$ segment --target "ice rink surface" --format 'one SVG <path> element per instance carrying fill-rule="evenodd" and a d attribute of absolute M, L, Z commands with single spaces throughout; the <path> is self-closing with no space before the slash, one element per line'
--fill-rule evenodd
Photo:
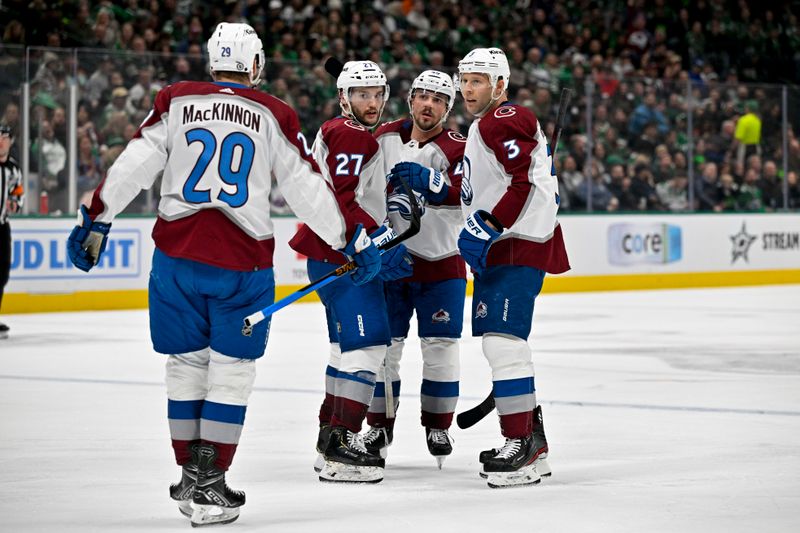
<path fill-rule="evenodd" d="M 430 532 L 797 532 L 800 522 L 800 285 L 756 288 L 546 295 L 538 298 L 532 339 L 538 399 L 543 406 L 553 476 L 536 486 L 492 491 L 478 475 L 478 451 L 502 443 L 494 413 L 469 430 L 452 430 L 455 450 L 440 472 L 428 454 L 419 420 L 420 353 L 414 332 L 408 341 L 401 373 L 404 379 L 394 445 L 390 448 L 384 482 L 369 487 L 320 484 L 312 468 L 327 349 L 320 304 L 295 304 L 275 316 L 267 356 L 260 361 L 242 440 L 227 480 L 248 495 L 239 521 L 212 531 L 425 533 Z M 185 531 L 190 527 L 168 496 L 167 486 L 179 477 L 167 436 L 164 358 L 151 350 L 145 310 L 5 316 L 13 335 L 0 344 L 0 532 L 57 531 Z M 467 336 L 463 342 L 460 411 L 476 404 L 490 391 L 490 374 L 478 340 Z"/>

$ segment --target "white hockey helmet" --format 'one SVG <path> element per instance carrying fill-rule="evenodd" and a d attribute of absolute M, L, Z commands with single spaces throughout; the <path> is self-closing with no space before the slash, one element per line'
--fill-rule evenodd
<path fill-rule="evenodd" d="M 218 24 L 207 44 L 209 59 L 209 69 L 212 73 L 217 72 L 236 72 L 249 73 L 251 85 L 256 85 L 260 79 L 265 63 L 265 58 L 261 41 L 255 31 L 250 25 L 242 23 L 227 23 L 223 22 Z"/>
<path fill-rule="evenodd" d="M 476 48 L 469 52 L 463 59 L 459 61 L 458 68 L 459 76 L 468 73 L 482 73 L 488 75 L 493 89 L 495 88 L 499 79 L 504 79 L 506 91 L 509 85 L 510 71 L 508 61 L 504 52 L 498 48 L 495 47 L 491 48 Z"/>
<path fill-rule="evenodd" d="M 414 79 L 408 94 L 407 101 L 410 113 L 411 109 L 411 102 L 413 95 L 416 90 L 423 90 L 447 96 L 447 108 L 442 119 L 442 123 L 446 120 L 454 104 L 456 92 L 452 78 L 447 74 L 443 72 L 434 70 L 426 70 Z"/>
<path fill-rule="evenodd" d="M 386 76 L 378 65 L 371 61 L 348 61 L 344 65 L 337 79 L 337 87 L 344 100 L 345 104 L 341 104 L 343 114 L 360 123 L 353 113 L 350 103 L 350 89 L 357 87 L 384 87 L 384 106 L 381 107 L 380 115 L 389 97 L 389 87 Z"/>

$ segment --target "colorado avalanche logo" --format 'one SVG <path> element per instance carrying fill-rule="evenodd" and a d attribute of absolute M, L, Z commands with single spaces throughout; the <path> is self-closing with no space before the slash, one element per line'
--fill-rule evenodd
<path fill-rule="evenodd" d="M 366 131 L 366 129 L 352 120 L 347 120 L 343 123 L 348 127 L 361 131 Z"/>
<path fill-rule="evenodd" d="M 463 175 L 461 185 L 461 198 L 463 205 L 470 206 L 473 200 L 473 191 L 470 180 L 471 172 L 471 164 L 468 157 L 464 155 L 463 162 Z"/>
<path fill-rule="evenodd" d="M 440 311 L 435 312 L 432 316 L 432 323 L 450 323 L 450 314 L 443 309 L 438 310 Z"/>
<path fill-rule="evenodd" d="M 467 141 L 466 137 L 464 137 L 461 133 L 454 131 L 450 130 L 452 131 L 448 131 L 448 135 L 452 140 L 463 143 Z"/>
<path fill-rule="evenodd" d="M 475 318 L 478 319 L 482 318 L 486 318 L 486 317 L 488 313 L 488 308 L 487 306 L 484 302 L 481 301 L 477 304 L 476 309 Z"/>
<path fill-rule="evenodd" d="M 517 111 L 514 107 L 506 106 L 500 106 L 495 110 L 494 115 L 497 118 L 502 118 L 509 117 L 515 115 Z"/>
<path fill-rule="evenodd" d="M 408 198 L 405 193 L 397 192 L 392 192 L 387 199 L 387 210 L 390 215 L 397 214 L 403 219 L 407 221 L 411 221 L 411 206 Z M 420 215 L 424 215 L 426 199 L 419 193 L 415 191 L 414 192 L 420 207 Z"/>

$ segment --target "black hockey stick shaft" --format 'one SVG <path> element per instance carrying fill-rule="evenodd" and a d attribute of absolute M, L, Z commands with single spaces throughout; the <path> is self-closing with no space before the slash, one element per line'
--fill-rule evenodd
<path fill-rule="evenodd" d="M 456 420 L 458 426 L 462 429 L 466 429 L 474 425 L 495 409 L 495 401 L 492 391 L 480 404 L 457 415 Z M 563 127 L 567 109 L 571 100 L 572 90 L 568 88 L 564 88 L 561 93 L 558 112 L 551 139 L 551 159 L 555 160 L 556 151 Z"/>
<path fill-rule="evenodd" d="M 247 336 L 252 331 L 252 327 L 281 309 L 300 299 L 304 296 L 321 288 L 331 283 L 340 277 L 355 270 L 357 266 L 354 261 L 349 261 L 324 276 L 265 308 L 250 315 L 245 318 L 242 334 Z M 407 182 L 399 177 L 404 192 L 408 195 L 411 211 L 411 218 L 409 228 L 389 241 L 382 244 L 377 248 L 382 252 L 394 247 L 417 234 L 421 226 L 421 209 L 416 197 Z"/>

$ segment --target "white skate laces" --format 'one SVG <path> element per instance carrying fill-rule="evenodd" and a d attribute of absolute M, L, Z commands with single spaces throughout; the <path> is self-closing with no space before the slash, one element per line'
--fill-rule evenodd
<path fill-rule="evenodd" d="M 445 445 L 450 444 L 452 440 L 447 430 L 445 429 L 439 429 L 431 428 L 428 435 L 428 439 L 432 441 L 435 444 Z"/>
<path fill-rule="evenodd" d="M 363 436 L 359 433 L 352 432 L 348 430 L 347 433 L 348 446 L 353 449 L 365 454 L 368 453 L 365 444 Z"/>
<path fill-rule="evenodd" d="M 494 457 L 502 459 L 507 459 L 512 457 L 520 451 L 522 439 L 514 439 L 506 438 L 506 441 L 504 445 Z"/>
<path fill-rule="evenodd" d="M 363 436 L 363 442 L 367 445 L 373 444 L 375 442 L 386 432 L 385 428 L 381 427 L 370 427 L 369 431 Z M 384 440 L 388 443 L 388 436 L 386 436 Z"/>

